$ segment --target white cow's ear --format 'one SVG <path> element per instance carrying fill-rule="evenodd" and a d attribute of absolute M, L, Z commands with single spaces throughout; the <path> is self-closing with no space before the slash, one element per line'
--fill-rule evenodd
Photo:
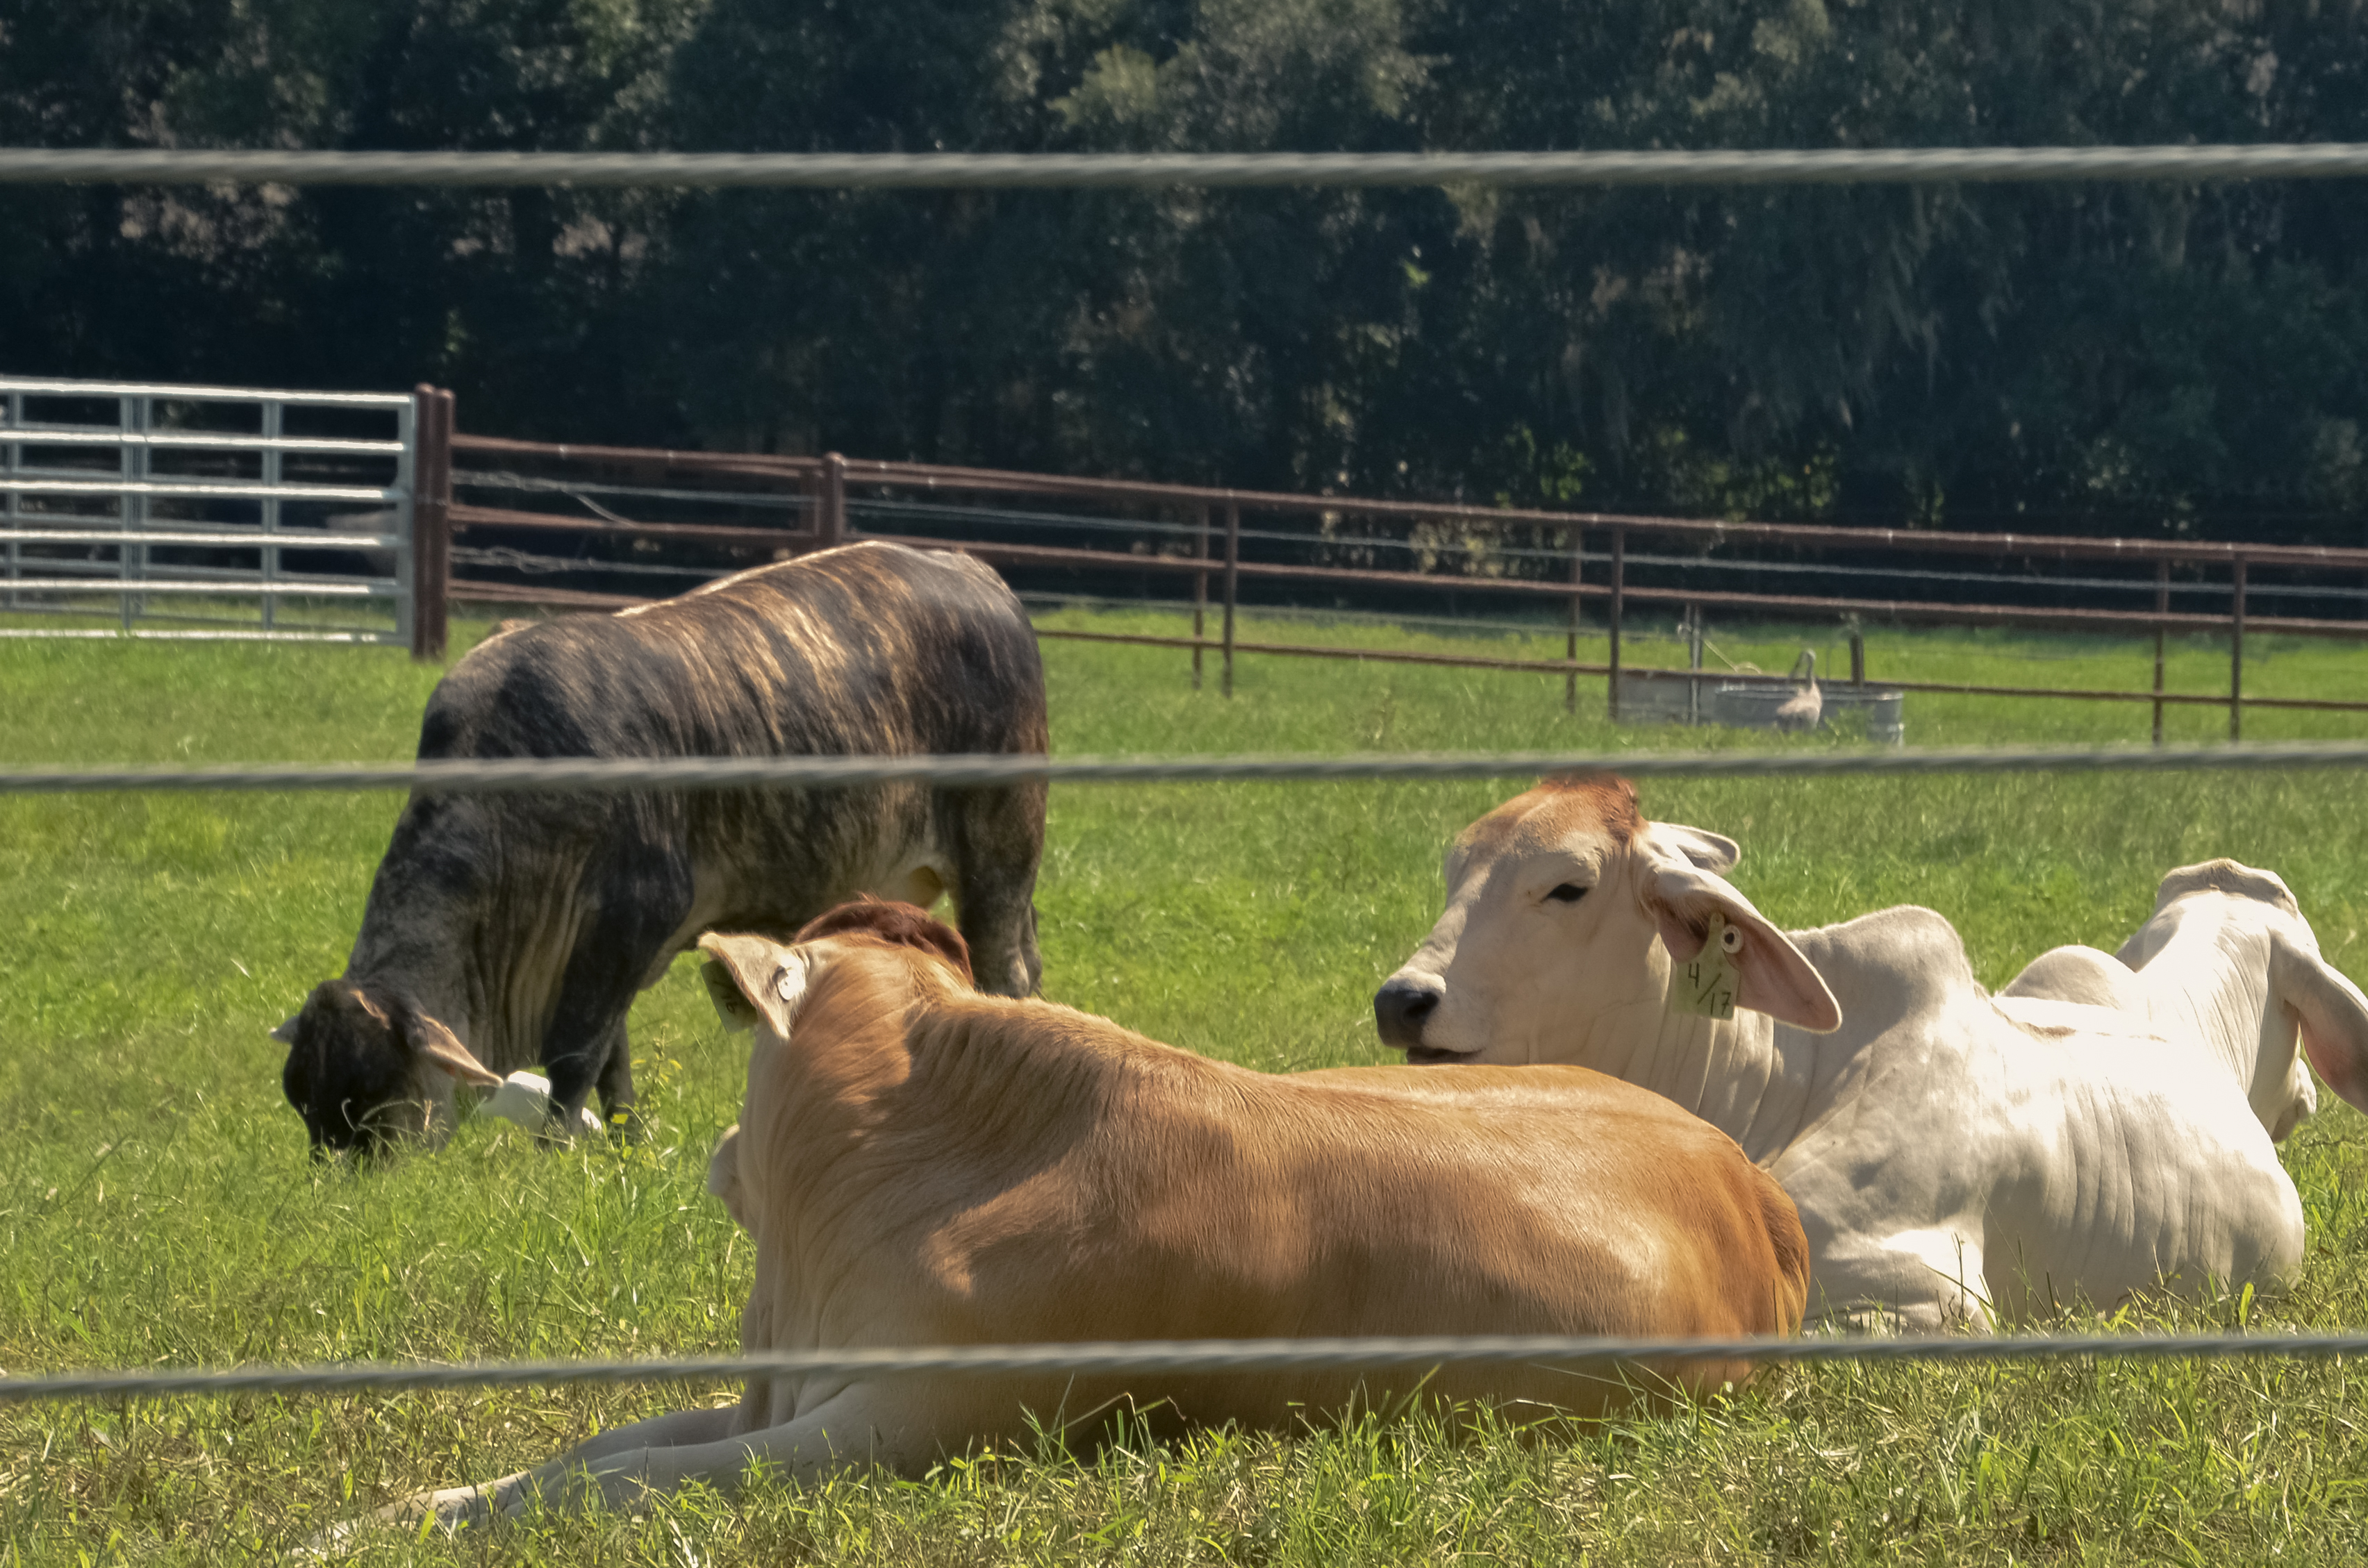
<path fill-rule="evenodd" d="M 1739 862 L 1741 852 L 1739 845 L 1725 836 L 1682 824 L 1650 823 L 1646 828 L 1657 846 L 1681 855 L 1698 869 L 1721 875 L 1732 871 Z"/>
<path fill-rule="evenodd" d="M 2368 995 L 2317 955 L 2279 936 L 2274 942 L 2271 973 L 2272 992 L 2298 1016 L 2304 1049 L 2313 1068 L 2337 1095 L 2355 1107 L 2368 1111 Z"/>
<path fill-rule="evenodd" d="M 1740 939 L 1731 960 L 1737 975 L 1736 1004 L 1814 1033 L 1828 1033 L 1840 1027 L 1841 1012 L 1826 982 L 1805 957 L 1729 883 L 1678 854 L 1650 855 L 1645 866 L 1644 900 L 1674 961 L 1683 964 L 1701 953 L 1711 915 L 1721 915 Z"/>
<path fill-rule="evenodd" d="M 484 1066 L 450 1029 L 435 1018 L 405 1006 L 399 1013 L 399 1027 L 407 1043 L 424 1059 L 459 1081 L 481 1087 L 495 1087 L 504 1082 L 502 1076 Z"/>
<path fill-rule="evenodd" d="M 761 1020 L 784 1040 L 789 1035 L 791 1018 L 806 987 L 807 963 L 802 952 L 759 936 L 709 933 L 700 938 L 699 948 L 711 956 L 700 972 L 727 1031 L 751 1029 Z"/>

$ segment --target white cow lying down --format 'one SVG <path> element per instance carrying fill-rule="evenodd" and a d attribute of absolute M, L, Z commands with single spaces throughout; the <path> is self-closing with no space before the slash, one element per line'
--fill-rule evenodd
<path fill-rule="evenodd" d="M 1792 1333 L 1807 1297 L 1806 1245 L 1789 1200 L 1726 1137 L 1656 1096 L 1580 1067 L 1422 1075 L 1394 1067 L 1267 1075 L 1171 1049 L 1064 1006 L 977 994 L 959 935 L 908 905 L 865 902 L 825 914 L 788 947 L 758 937 L 707 936 L 709 984 L 728 1021 L 756 1029 L 746 1106 L 711 1165 L 710 1187 L 754 1237 L 757 1256 L 742 1334 L 748 1350 L 974 1343 L 1353 1335 L 1523 1333 L 1691 1337 Z M 700 1479 L 728 1490 L 758 1460 L 798 1478 L 867 1461 L 915 1473 L 976 1443 L 1027 1440 L 1027 1412 L 1089 1437 L 1110 1410 L 1133 1403 L 1156 1430 L 1178 1420 L 1289 1427 L 1411 1392 L 1595 1416 L 1670 1391 L 1707 1392 L 1750 1374 L 1748 1363 L 1692 1358 L 1631 1369 L 1521 1365 L 1383 1371 L 1009 1379 L 753 1380 L 737 1405 L 689 1410 L 608 1432 L 537 1471 L 419 1497 L 381 1516 L 461 1521 L 597 1494 L 613 1501 Z"/>
<path fill-rule="evenodd" d="M 1641 817 L 1625 780 L 1550 780 L 1473 824 L 1447 854 L 1448 906 L 1426 941 L 1375 996 L 1382 1037 L 1419 1062 L 1581 1062 L 1657 1091 L 1725 1130 L 1793 1197 L 1812 1246 L 1812 1314 L 1851 1321 L 1891 1313 L 1921 1329 L 1963 1318 L 1978 1327 L 2079 1300 L 2105 1307 L 2148 1287 L 2283 1281 L 2304 1256 L 2303 1210 L 2272 1148 L 2317 1103 L 2297 1044 L 2338 1095 L 2368 1109 L 2368 997 L 2321 960 L 2315 937 L 2280 878 L 2223 859 L 2169 873 L 2155 915 L 2115 957 L 2080 948 L 2046 953 L 1995 999 L 1975 982 L 1959 937 L 1940 915 L 1903 906 L 1816 930 L 1779 933 L 1722 876 L 1740 857 L 1729 839 Z M 1690 988 L 1733 991 L 1730 1017 L 1679 1010 Z M 1703 949 L 1716 928 L 1727 963 Z"/>

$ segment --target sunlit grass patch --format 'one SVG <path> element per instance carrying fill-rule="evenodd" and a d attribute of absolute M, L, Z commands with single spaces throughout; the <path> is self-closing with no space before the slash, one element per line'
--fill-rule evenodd
<path fill-rule="evenodd" d="M 631 1021 L 649 1140 L 549 1153 L 503 1125 L 466 1124 L 450 1150 L 358 1175 L 310 1165 L 265 1031 L 342 962 L 399 801 L 384 794 L 0 799 L 0 1368 L 700 1354 L 735 1346 L 749 1247 L 702 1190 L 708 1149 L 739 1106 L 746 1045 L 722 1033 L 688 961 L 639 1000 Z M 362 1561 L 440 1562 L 2307 1562 L 2368 1561 L 2368 1461 L 2348 1366 L 2266 1362 L 1796 1369 L 1765 1395 L 1592 1434 L 1458 1440 L 1421 1422 L 1293 1436 L 1222 1432 L 1088 1454 L 976 1457 L 915 1483 L 855 1474 L 803 1490 L 774 1483 L 456 1540 L 368 1537 Z M 1048 994 L 1186 1047 L 1270 1070 L 1379 1061 L 1369 996 L 1438 914 L 1440 851 L 1454 830 L 1528 781 L 1056 787 L 1040 897 Z M 2116 943 L 2145 917 L 2164 869 L 2224 853 L 2283 873 L 2340 968 L 2368 974 L 2368 838 L 2356 775 L 2335 773 L 1648 781 L 1647 812 L 1734 835 L 1747 848 L 1736 883 L 1780 924 L 1811 926 L 1900 901 L 1949 914 L 1991 985 L 2058 942 Z M 381 1398 L 181 1400 L 0 1408 L 0 1563 L 279 1558 L 326 1523 L 406 1493 L 536 1463 L 596 1429 L 730 1393 L 727 1389 L 507 1390 Z M 1597 684 L 1565 714 L 1560 676 L 1244 656 L 1230 702 L 1176 650 L 1047 643 L 1055 746 L 1063 754 L 1837 745 L 1830 738 L 1721 735 L 1606 723 Z M 0 644 L 0 763 L 404 759 L 435 675 L 389 649 L 107 643 Z M 2241 1308 L 2254 1328 L 2368 1324 L 2368 1123 L 2333 1104 L 2284 1147 L 2311 1221 L 2311 1257 L 2294 1292 Z M 2096 650 L 2027 638 L 1882 632 L 1869 641 L 1873 671 L 1915 678 L 2144 685 L 2151 647 Z M 2146 710 L 1911 697 L 1914 743 L 2143 740 Z M 2302 696 L 2368 692 L 2359 653 L 2317 644 L 2271 648 L 2258 676 Z M 1263 636 L 1487 652 L 1501 642 L 1294 621 Z M 2113 1326 L 2217 1327 L 2240 1311 L 2226 1301 L 2136 1313 Z M 1727 655 L 1781 668 L 1798 636 L 1719 638 Z M 1063 624 L 1174 630 L 1175 617 L 1059 611 Z M 2209 690 L 2213 647 L 2184 646 L 2177 678 Z M 2293 733 L 2360 734 L 2359 720 L 2316 714 Z"/>

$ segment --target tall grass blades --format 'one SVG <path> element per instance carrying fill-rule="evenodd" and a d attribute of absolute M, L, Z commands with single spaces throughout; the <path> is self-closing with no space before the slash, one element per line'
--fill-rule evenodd
<path fill-rule="evenodd" d="M 0 800 L 0 1368 L 688 1354 L 734 1349 L 750 1248 L 702 1188 L 709 1147 L 739 1106 L 746 1045 L 721 1031 L 688 961 L 639 1000 L 632 1020 L 647 1141 L 542 1153 L 505 1123 L 468 1122 L 447 1152 L 354 1176 L 310 1165 L 266 1032 L 342 963 L 399 802 L 393 795 L 124 796 Z M 851 1474 L 803 1490 L 773 1481 L 449 1540 L 387 1531 L 360 1540 L 365 1562 L 816 1563 L 2021 1562 L 2368 1562 L 2368 1449 L 2347 1364 L 2272 1362 L 1803 1369 L 1741 1402 L 1590 1434 L 1524 1429 L 1498 1415 L 1461 1439 L 1427 1417 L 1308 1434 L 1204 1433 L 1185 1442 L 957 1456 L 919 1483 Z M 1047 994 L 1188 1048 L 1272 1071 L 1380 1061 L 1369 996 L 1438 915 L 1440 852 L 1455 830 L 1527 781 L 1056 787 L 1040 902 Z M 2219 854 L 2277 869 L 2292 883 L 2334 964 L 2368 977 L 2368 827 L 2350 773 L 1653 782 L 1646 811 L 1739 838 L 1738 886 L 1777 922 L 1805 926 L 1907 901 L 1950 915 L 1991 985 L 2058 943 L 2115 944 L 2146 915 L 2163 869 Z M 302 1399 L 229 1398 L 0 1408 L 0 1565 L 280 1559 L 322 1526 L 416 1489 L 507 1472 L 607 1426 L 733 1391 L 658 1386 Z M 1065 753 L 1847 744 L 1845 741 L 1610 726 L 1592 682 L 1570 717 L 1559 676 L 1244 656 L 1232 699 L 1191 687 L 1181 651 L 1048 642 L 1055 747 Z M 434 676 L 392 650 L 313 646 L 0 643 L 0 763 L 406 759 Z M 2312 1226 L 2309 1263 L 2291 1295 L 2065 1315 L 2078 1330 L 2368 1325 L 2368 1126 L 2333 1101 L 2284 1147 Z M 2152 650 L 1987 634 L 1885 632 L 1870 639 L 1878 676 L 2143 687 Z M 1908 734 L 1918 744 L 2142 740 L 2144 707 L 1910 696 Z M 2288 696 L 2358 696 L 2362 656 L 2342 647 L 2248 645 L 2248 689 Z M 1560 632 L 1487 642 L 1361 623 L 1259 625 L 1245 638 L 1559 655 Z M 2259 712 L 2248 737 L 2360 736 L 2362 716 Z M 1718 637 L 1726 656 L 1779 669 L 1807 637 L 1777 630 Z M 2224 649 L 2174 645 L 2173 689 L 2226 690 Z M 1172 615 L 1055 609 L 1048 624 L 1173 632 Z M 2225 735 L 2225 713 L 2174 710 L 2173 739 Z"/>

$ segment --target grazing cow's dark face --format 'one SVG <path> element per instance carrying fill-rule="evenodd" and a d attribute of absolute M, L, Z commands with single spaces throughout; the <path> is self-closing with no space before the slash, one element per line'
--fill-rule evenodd
<path fill-rule="evenodd" d="M 488 1086 L 501 1080 L 480 1064 L 443 1026 L 400 1001 L 380 998 L 343 980 L 317 985 L 299 1014 L 271 1032 L 290 1047 L 282 1082 L 288 1099 L 304 1119 L 314 1157 L 351 1150 L 373 1154 L 402 1140 L 437 1142 L 449 1129 L 450 1084 L 457 1080 Z"/>

